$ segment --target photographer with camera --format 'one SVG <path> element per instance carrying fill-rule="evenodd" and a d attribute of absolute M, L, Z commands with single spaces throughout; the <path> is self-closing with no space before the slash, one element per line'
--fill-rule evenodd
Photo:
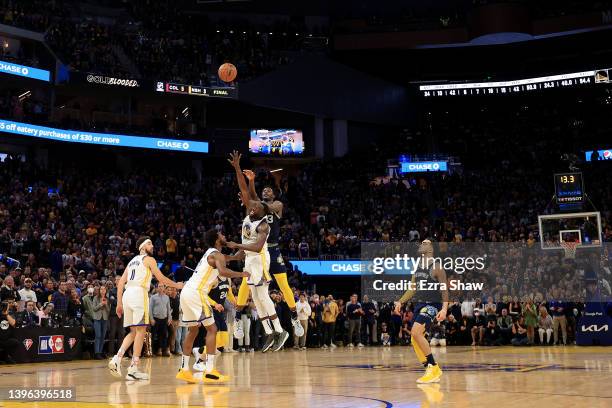
<path fill-rule="evenodd" d="M 2 302 L 1 308 L 0 325 L 0 347 L 3 357 L 3 361 L 10 364 L 14 364 L 15 362 L 12 357 L 13 353 L 20 343 L 14 336 L 14 329 L 16 322 L 12 315 L 13 311 L 11 307 L 12 303 L 6 302 Z"/>

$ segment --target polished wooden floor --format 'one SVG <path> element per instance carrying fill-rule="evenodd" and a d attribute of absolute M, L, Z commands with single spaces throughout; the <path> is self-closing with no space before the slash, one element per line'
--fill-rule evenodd
<path fill-rule="evenodd" d="M 311 407 L 502 407 L 525 408 L 535 406 L 560 408 L 567 407 L 612 407 L 612 348 L 570 347 L 528 348 L 500 347 L 496 348 L 450 347 L 434 351 L 445 373 L 439 385 L 418 386 L 414 381 L 422 372 L 410 347 L 319 350 L 298 351 L 290 350 L 273 353 L 223 354 L 218 360 L 218 368 L 232 377 L 226 385 L 183 384 L 174 378 L 179 362 L 177 357 L 143 359 L 142 368 L 150 373 L 151 381 L 138 383 L 115 380 L 107 371 L 105 361 L 84 361 L 48 364 L 0 366 L 0 386 L 39 387 L 75 386 L 78 402 L 56 402 L 20 403 L 4 401 L 1 406 L 14 407 L 150 407 Z"/>

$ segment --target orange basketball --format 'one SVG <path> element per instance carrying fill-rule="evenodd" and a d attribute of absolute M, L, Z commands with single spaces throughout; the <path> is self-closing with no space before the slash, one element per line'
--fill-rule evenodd
<path fill-rule="evenodd" d="M 230 82 L 234 81 L 237 76 L 237 70 L 235 66 L 233 64 L 229 63 L 224 63 L 219 67 L 218 71 L 218 75 L 221 80 L 225 82 Z"/>

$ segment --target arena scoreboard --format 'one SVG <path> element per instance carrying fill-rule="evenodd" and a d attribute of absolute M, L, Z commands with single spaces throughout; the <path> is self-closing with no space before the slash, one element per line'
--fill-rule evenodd
<path fill-rule="evenodd" d="M 515 94 L 520 94 L 542 90 L 574 87 L 595 84 L 607 84 L 611 83 L 612 68 L 610 69 L 601 69 L 563 74 L 528 78 L 506 81 L 449 83 L 425 85 L 420 85 L 419 89 L 424 97 L 468 96 L 502 95 Z"/>
<path fill-rule="evenodd" d="M 237 98 L 237 90 L 233 87 L 208 87 L 197 85 L 190 85 L 157 81 L 155 89 L 157 92 L 192 95 L 201 96 L 223 98 Z"/>
<path fill-rule="evenodd" d="M 581 205 L 584 200 L 584 191 L 582 173 L 563 173 L 555 174 L 554 177 L 555 191 L 557 204 L 562 205 Z"/>

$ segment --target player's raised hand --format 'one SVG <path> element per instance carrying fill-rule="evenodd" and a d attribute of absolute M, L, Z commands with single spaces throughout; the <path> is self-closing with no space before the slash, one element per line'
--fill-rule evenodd
<path fill-rule="evenodd" d="M 252 170 L 246 169 L 248 170 L 243 170 L 243 173 L 249 181 L 253 181 L 254 180 L 256 176 L 254 172 Z"/>
<path fill-rule="evenodd" d="M 230 152 L 230 157 L 228 160 L 229 163 L 234 167 L 240 166 L 239 165 L 241 154 L 236 150 L 234 150 L 231 154 Z"/>

